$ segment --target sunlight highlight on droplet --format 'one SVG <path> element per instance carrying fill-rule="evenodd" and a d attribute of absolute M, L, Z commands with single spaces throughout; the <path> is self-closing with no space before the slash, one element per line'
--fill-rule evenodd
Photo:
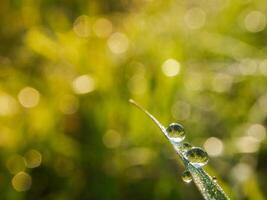
<path fill-rule="evenodd" d="M 35 168 L 39 166 L 40 166 L 40 165 L 42 161 L 42 156 L 40 152 L 36 150 L 32 150 L 34 149 L 30 150 L 27 152 L 26 153 L 24 156 L 26 162 L 26 166 L 29 168 Z"/>
<path fill-rule="evenodd" d="M 204 148 L 207 152 L 209 156 L 215 156 L 213 157 L 221 155 L 223 152 L 224 146 L 222 141 L 218 138 L 214 137 L 211 137 L 207 139 L 204 144 Z"/>
<path fill-rule="evenodd" d="M 244 24 L 246 29 L 250 32 L 259 32 L 265 29 L 266 23 L 266 15 L 259 11 L 254 10 L 256 11 L 251 11 L 251 12 L 247 14 L 244 20 Z"/>
<path fill-rule="evenodd" d="M 94 24 L 93 29 L 97 37 L 101 38 L 105 38 L 109 36 L 112 32 L 112 25 L 111 21 L 107 20 L 109 19 L 103 18 L 99 18 L 99 20 L 98 18 Z"/>
<path fill-rule="evenodd" d="M 112 53 L 116 54 L 120 54 L 125 53 L 128 49 L 129 45 L 129 41 L 126 35 L 122 33 L 118 32 L 116 32 L 111 35 L 108 40 L 108 46 Z"/>
<path fill-rule="evenodd" d="M 20 172 L 18 173 L 13 177 L 12 181 L 12 185 L 15 190 L 20 192 L 29 190 L 31 186 L 32 182 L 32 179 L 30 175 L 24 172 Z"/>
<path fill-rule="evenodd" d="M 73 80 L 72 85 L 74 92 L 78 94 L 85 94 L 93 91 L 94 89 L 95 91 L 95 81 L 92 76 L 86 75 L 82 75 L 78 77 Z"/>
<path fill-rule="evenodd" d="M 180 71 L 180 63 L 176 60 L 171 58 L 171 59 L 166 60 L 163 64 L 162 66 L 162 70 L 165 75 L 171 77 L 178 75 Z"/>
<path fill-rule="evenodd" d="M 38 105 L 40 97 L 40 93 L 35 89 L 31 87 L 27 87 L 23 88 L 19 93 L 18 96 L 19 101 L 21 104 L 23 106 L 27 108 L 32 108 Z"/>

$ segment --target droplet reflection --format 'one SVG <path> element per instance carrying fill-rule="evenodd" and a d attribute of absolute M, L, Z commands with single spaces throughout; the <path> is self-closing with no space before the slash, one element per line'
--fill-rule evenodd
<path fill-rule="evenodd" d="M 209 160 L 207 152 L 205 151 L 201 148 L 197 147 L 194 147 L 192 148 L 188 151 L 185 153 L 185 157 L 189 160 L 190 163 L 196 167 L 201 167 L 207 164 L 208 162 L 208 158 Z"/>
<path fill-rule="evenodd" d="M 192 181 L 192 177 L 189 171 L 184 171 L 182 175 L 182 180 L 187 183 L 190 183 Z"/>
<path fill-rule="evenodd" d="M 178 143 L 184 140 L 185 136 L 185 133 L 184 128 L 181 124 L 175 123 L 171 123 L 173 124 L 170 124 L 166 130 L 166 131 L 168 135 L 167 135 L 172 142 L 177 143 Z"/>

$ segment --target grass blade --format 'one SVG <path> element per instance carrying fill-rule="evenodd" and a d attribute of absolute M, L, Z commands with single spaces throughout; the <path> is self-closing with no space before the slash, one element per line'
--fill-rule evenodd
<path fill-rule="evenodd" d="M 200 167 L 196 167 L 190 163 L 190 162 L 184 155 L 179 148 L 175 148 L 174 143 L 171 142 L 175 150 L 184 163 L 185 167 L 190 173 L 195 184 L 205 200 L 230 200 L 230 199 L 216 181 L 214 181 L 212 177 L 202 168 Z M 166 129 L 156 118 L 141 106 L 133 100 L 131 99 L 130 98 L 129 102 L 138 108 L 148 116 L 160 129 L 164 135 L 168 138 L 167 134 Z"/>

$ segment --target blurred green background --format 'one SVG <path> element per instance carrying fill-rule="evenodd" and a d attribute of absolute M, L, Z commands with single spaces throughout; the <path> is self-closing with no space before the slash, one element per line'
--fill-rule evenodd
<path fill-rule="evenodd" d="M 261 200 L 267 196 L 267 144 L 265 139 L 267 120 L 267 32 L 266 24 L 267 5 L 265 0 L 108 0 L 0 0 L 0 199 L 29 200 L 50 200 L 89 199 L 104 200 L 115 199 L 142 200 L 203 199 L 193 184 L 184 184 L 180 177 L 184 169 L 170 145 L 157 128 L 146 116 L 128 103 L 129 98 L 135 99 L 152 113 L 166 126 L 172 122 L 178 122 L 184 125 L 187 132 L 186 140 L 197 146 L 204 147 L 210 156 L 209 164 L 204 168 L 215 177 L 232 199 Z"/>

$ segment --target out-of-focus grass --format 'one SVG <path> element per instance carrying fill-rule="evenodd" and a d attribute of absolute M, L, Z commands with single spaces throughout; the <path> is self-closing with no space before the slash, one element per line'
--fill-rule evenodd
<path fill-rule="evenodd" d="M 208 153 L 213 156 L 210 160 L 209 169 L 229 191 L 234 199 L 263 199 L 266 195 L 266 122 L 267 111 L 266 10 L 265 1 L 227 1 L 223 0 L 207 1 L 142 0 L 96 1 L 36 1 L 2 0 L 0 4 L 0 183 L 0 199 L 200 199 L 199 194 L 192 185 L 185 185 L 180 179 L 183 168 L 177 170 L 176 157 L 162 137 L 158 136 L 156 128 L 149 125 L 148 120 L 129 107 L 127 100 L 133 98 L 139 101 L 164 123 L 172 121 L 182 122 L 188 131 L 187 138 L 195 145 L 203 144 Z"/>

